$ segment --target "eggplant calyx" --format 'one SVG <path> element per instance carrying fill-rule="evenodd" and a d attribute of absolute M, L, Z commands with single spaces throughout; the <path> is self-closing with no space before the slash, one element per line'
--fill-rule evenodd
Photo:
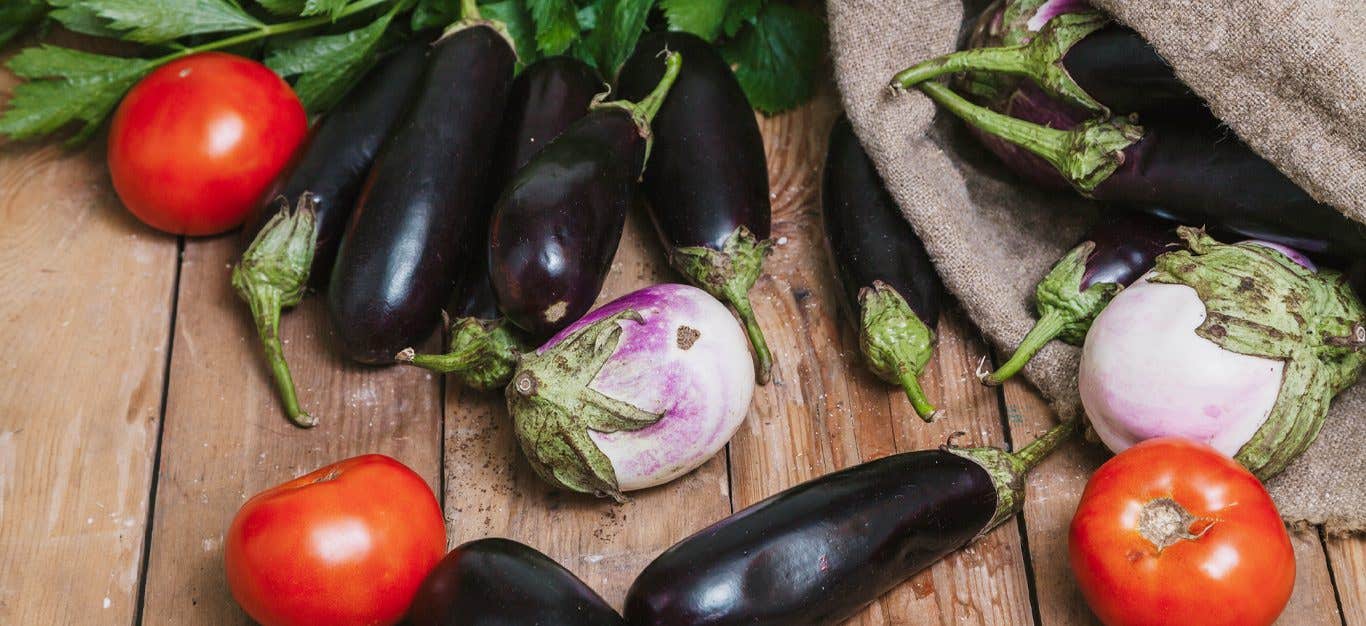
<path fill-rule="evenodd" d="M 892 80 L 893 85 L 900 88 L 909 88 L 941 76 L 966 72 L 997 73 L 1030 78 L 1049 95 L 1092 112 L 1109 116 L 1109 108 L 1097 101 L 1070 76 L 1063 63 L 1063 59 L 1073 45 L 1110 23 L 1110 19 L 1101 13 L 1088 11 L 1060 15 L 1050 20 L 1034 38 L 1023 45 L 980 48 L 958 51 L 927 60 L 899 72 Z"/>
<path fill-rule="evenodd" d="M 670 255 L 671 265 L 691 283 L 734 308 L 744 327 L 754 352 L 757 382 L 765 385 L 771 380 L 772 357 L 762 330 L 758 323 L 748 294 L 760 275 L 765 257 L 772 251 L 772 240 L 759 240 L 746 226 L 739 226 L 726 238 L 720 251 L 707 246 L 678 247 L 673 249 Z"/>
<path fill-rule="evenodd" d="M 1079 192 L 1088 196 L 1124 163 L 1124 150 L 1144 137 L 1144 129 L 1125 118 L 1117 117 L 1092 118 L 1068 130 L 1057 129 L 1011 117 L 970 102 L 941 83 L 929 81 L 916 85 L 923 93 L 976 129 L 1026 149 L 1047 161 Z"/>
<path fill-rule="evenodd" d="M 506 42 L 515 59 L 520 63 L 520 58 L 517 54 L 517 45 L 509 29 L 505 23 L 499 20 L 483 18 L 478 8 L 477 0 L 461 0 L 461 18 L 447 27 L 432 45 L 436 45 L 459 32 L 477 26 L 487 27 L 499 34 Z"/>
<path fill-rule="evenodd" d="M 932 421 L 941 413 L 927 399 L 918 379 L 932 355 L 936 339 L 935 334 L 914 312 L 901 295 L 893 288 L 880 281 L 874 281 L 872 285 L 861 289 L 858 295 L 860 313 L 859 338 L 860 348 L 871 370 L 885 381 L 902 386 L 917 415 L 927 423 Z"/>
<path fill-rule="evenodd" d="M 1366 354 L 1349 346 L 1337 345 L 1344 336 L 1355 335 L 1366 316 L 1366 310 L 1339 273 L 1326 269 L 1308 270 L 1277 250 L 1250 243 L 1228 245 L 1218 242 L 1199 229 L 1181 227 L 1176 230 L 1189 249 L 1165 253 L 1157 257 L 1149 282 L 1187 286 L 1194 290 L 1206 308 L 1205 320 L 1195 330 L 1197 335 L 1230 352 L 1283 362 L 1282 382 L 1267 418 L 1233 457 L 1263 481 L 1279 473 L 1310 446 L 1320 430 L 1333 397 L 1358 379 L 1366 363 Z"/>
<path fill-rule="evenodd" d="M 591 109 L 616 108 L 626 111 L 631 117 L 645 142 L 644 159 L 641 166 L 648 162 L 652 147 L 653 137 L 651 130 L 651 123 L 677 79 L 682 67 L 683 60 L 681 54 L 677 52 L 665 50 L 663 54 L 665 67 L 663 75 L 653 90 L 638 102 L 623 100 L 601 101 L 595 98 L 595 102 L 591 105 Z M 599 98 L 606 97 L 605 93 L 599 95 Z"/>
<path fill-rule="evenodd" d="M 240 261 L 232 269 L 231 282 L 236 292 L 249 306 L 286 415 L 297 427 L 309 428 L 316 425 L 317 420 L 301 409 L 279 335 L 280 314 L 283 308 L 295 306 L 301 302 L 316 249 L 316 197 L 309 193 L 303 193 L 294 212 L 286 205 L 266 223 L 245 251 Z M 286 200 L 280 197 L 279 202 L 285 204 Z"/>
<path fill-rule="evenodd" d="M 611 461 L 592 439 L 588 431 L 603 433 L 640 430 L 657 422 L 663 414 L 649 412 L 596 391 L 590 385 L 620 344 L 623 329 L 620 322 L 645 323 L 637 311 L 626 309 L 582 327 L 558 344 L 540 353 L 530 352 L 523 356 L 506 390 L 506 399 L 520 446 L 534 470 L 541 478 L 556 486 L 574 491 L 611 497 L 619 503 L 625 502 Z"/>
<path fill-rule="evenodd" d="M 1086 262 L 1096 248 L 1094 242 L 1084 241 L 1057 262 L 1036 287 L 1035 300 L 1039 317 L 1036 323 L 1025 336 L 1009 359 L 994 372 L 982 378 L 983 383 L 990 386 L 998 385 L 1018 373 L 1040 349 L 1056 337 L 1072 345 L 1080 345 L 1094 320 L 1123 287 L 1115 283 L 1097 282 L 1083 289 L 1087 267 Z"/>
<path fill-rule="evenodd" d="M 979 533 L 980 537 L 1012 517 L 1022 509 L 1025 496 L 1025 476 L 1061 444 L 1077 432 L 1080 419 L 1072 418 L 1060 423 L 1018 451 L 1010 452 L 994 447 L 961 448 L 948 443 L 942 449 L 967 459 L 981 466 L 991 478 L 997 495 L 997 506 L 991 519 Z"/>
<path fill-rule="evenodd" d="M 406 348 L 395 356 L 395 361 L 427 369 L 438 373 L 455 375 L 464 385 L 479 391 L 489 391 L 506 385 L 510 379 L 524 346 L 505 320 L 481 320 L 470 316 L 455 321 L 451 326 L 451 337 L 448 352 L 438 355 L 418 354 L 411 348 Z"/>

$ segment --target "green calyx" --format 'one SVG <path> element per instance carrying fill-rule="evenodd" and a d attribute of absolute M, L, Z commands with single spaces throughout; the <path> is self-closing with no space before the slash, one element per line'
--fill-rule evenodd
<path fill-rule="evenodd" d="M 929 81 L 917 84 L 918 88 L 936 102 L 975 128 L 1028 150 L 1050 163 L 1078 192 L 1089 196 L 1095 188 L 1117 170 L 1125 161 L 1124 151 L 1143 137 L 1144 129 L 1125 118 L 1113 117 L 1092 118 L 1068 130 L 1057 129 L 1011 117 L 970 102 L 941 83 Z"/>
<path fill-rule="evenodd" d="M 485 26 L 495 31 L 506 41 L 515 58 L 520 62 L 520 58 L 517 54 L 517 47 L 516 42 L 506 24 L 498 20 L 483 18 L 478 6 L 477 0 L 460 0 L 461 12 L 461 18 L 444 29 L 440 37 L 432 44 L 435 45 L 457 33 L 466 29 L 477 26 Z"/>
<path fill-rule="evenodd" d="M 1100 13 L 1089 11 L 1059 15 L 1049 21 L 1040 32 L 1026 43 L 1015 45 L 962 50 L 924 61 L 897 74 L 891 82 L 894 87 L 909 88 L 941 76 L 966 72 L 989 75 L 1000 74 L 1030 78 L 1051 96 L 1100 115 L 1108 115 L 1110 111 L 1079 86 L 1066 70 L 1061 61 L 1074 44 L 1108 24 L 1109 18 Z M 974 76 L 970 84 L 981 84 L 985 79 L 981 76 Z"/>
<path fill-rule="evenodd" d="M 483 320 L 467 317 L 456 320 L 450 327 L 450 342 L 448 352 L 438 355 L 418 354 L 411 348 L 406 348 L 395 356 L 395 361 L 457 377 L 464 385 L 479 391 L 487 391 L 502 387 L 508 383 L 525 346 L 506 320 Z"/>
<path fill-rule="evenodd" d="M 761 274 L 764 258 L 771 252 L 772 240 L 759 241 L 747 227 L 740 226 L 727 237 L 720 251 L 706 246 L 682 247 L 673 249 L 670 255 L 670 264 L 691 283 L 734 308 L 744 327 L 755 355 L 756 379 L 760 385 L 767 384 L 771 379 L 772 357 L 765 338 L 753 310 L 748 293 Z"/>
<path fill-rule="evenodd" d="M 595 101 L 590 107 L 595 108 L 619 108 L 630 114 L 646 144 L 644 162 L 648 163 L 653 143 L 653 137 L 650 124 L 658 112 L 681 71 L 683 60 L 679 53 L 667 50 L 663 53 L 665 66 L 664 74 L 653 90 L 637 103 L 627 100 Z M 605 93 L 599 95 L 599 98 L 606 97 Z"/>
<path fill-rule="evenodd" d="M 901 385 L 917 414 L 928 424 L 940 413 L 927 399 L 918 379 L 932 356 L 936 335 L 914 312 L 902 296 L 894 289 L 880 281 L 875 281 L 872 286 L 863 288 L 858 295 L 860 312 L 859 339 L 860 348 L 870 369 L 886 382 Z"/>
<path fill-rule="evenodd" d="M 1231 352 L 1283 361 L 1284 367 L 1281 387 L 1268 418 L 1234 457 L 1263 481 L 1279 473 L 1315 440 L 1334 396 L 1358 379 L 1365 361 L 1361 349 L 1366 346 L 1366 311 L 1341 274 L 1328 269 L 1308 270 L 1274 249 L 1252 243 L 1222 244 L 1199 229 L 1180 227 L 1178 233 L 1189 249 L 1159 255 L 1150 282 L 1185 285 L 1195 290 L 1206 307 L 1206 318 L 1195 333 Z"/>
<path fill-rule="evenodd" d="M 304 193 L 293 213 L 286 206 L 267 222 L 243 254 L 242 259 L 232 270 L 231 283 L 237 293 L 249 306 L 287 416 L 295 425 L 306 428 L 316 425 L 317 420 L 301 409 L 279 335 L 279 324 L 282 308 L 295 306 L 301 302 L 316 248 L 316 199 L 312 194 Z"/>
<path fill-rule="evenodd" d="M 591 388 L 592 383 L 603 366 L 615 352 L 621 339 L 622 322 L 644 323 L 635 310 L 627 309 L 585 326 L 553 347 L 541 353 L 529 352 L 523 356 L 506 390 L 508 406 L 520 446 L 534 470 L 542 479 L 561 488 L 610 497 L 619 502 L 625 501 L 610 460 L 590 437 L 589 430 L 602 433 L 637 430 L 655 424 L 662 416 L 609 397 Z"/>
<path fill-rule="evenodd" d="M 982 383 L 993 386 L 999 385 L 1019 372 L 1039 350 L 1056 337 L 1072 345 L 1081 345 L 1093 321 L 1121 289 L 1121 285 L 1110 283 L 1095 283 L 1083 290 L 1082 285 L 1086 270 L 1086 261 L 1095 249 L 1094 242 L 1086 241 L 1077 246 L 1055 264 L 1048 274 L 1037 284 L 1034 301 L 1040 318 L 1022 340 L 1010 358 L 994 372 L 982 377 Z"/>
<path fill-rule="evenodd" d="M 1009 452 L 993 447 L 962 448 L 945 444 L 941 449 L 968 459 L 980 465 L 990 476 L 997 494 L 997 505 L 993 516 L 978 535 L 980 537 L 1012 517 L 1022 509 L 1025 496 L 1025 476 L 1059 446 L 1078 431 L 1079 419 L 1073 418 L 1060 423 L 1017 452 Z"/>

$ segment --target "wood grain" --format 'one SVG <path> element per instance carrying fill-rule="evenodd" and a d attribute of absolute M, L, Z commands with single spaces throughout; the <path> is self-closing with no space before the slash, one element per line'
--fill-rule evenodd
<path fill-rule="evenodd" d="M 1366 536 L 1360 534 L 1326 537 L 1325 546 L 1333 575 L 1344 623 L 1348 626 L 1366 626 Z"/>
<path fill-rule="evenodd" d="M 102 145 L 97 142 L 75 152 L 58 145 L 0 145 L 0 275 L 5 276 L 5 294 L 0 299 L 0 521 L 0 623 L 130 623 L 135 612 L 164 375 L 176 262 L 177 239 L 152 233 L 123 210 L 107 182 Z M 10 74 L 0 72 L 0 101 L 15 83 Z"/>
<path fill-rule="evenodd" d="M 1034 576 L 1037 604 L 1042 626 L 1096 624 L 1079 591 L 1067 562 L 1067 529 L 1088 477 L 1108 456 L 1100 445 L 1077 440 L 1066 445 L 1034 470 L 1029 477 L 1024 516 L 1029 553 Z M 1276 624 L 1287 626 L 1337 624 L 1341 621 L 1324 551 L 1316 527 L 1289 530 L 1296 561 L 1296 582 L 1290 601 Z M 1056 416 L 1032 387 L 1023 381 L 1011 380 L 1004 387 L 1007 412 L 1015 441 L 1026 441 L 1056 422 Z"/>
<path fill-rule="evenodd" d="M 416 368 L 375 368 L 345 364 L 332 346 L 323 301 L 315 295 L 283 319 L 282 335 L 304 408 L 320 420 L 318 426 L 307 431 L 290 425 L 281 412 L 247 311 L 229 287 L 229 264 L 236 260 L 239 245 L 235 235 L 189 242 L 184 253 L 155 507 L 143 620 L 144 624 L 240 624 L 247 619 L 231 599 L 223 575 L 223 535 L 240 505 L 256 492 L 335 461 L 365 453 L 385 453 L 409 465 L 437 488 L 440 474 L 440 387 L 438 378 Z"/>

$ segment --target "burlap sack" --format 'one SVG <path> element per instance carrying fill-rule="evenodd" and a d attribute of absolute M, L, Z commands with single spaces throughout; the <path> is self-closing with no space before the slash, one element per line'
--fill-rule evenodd
<path fill-rule="evenodd" d="M 836 78 L 848 116 L 910 222 L 924 240 L 946 284 L 990 341 L 1005 351 L 1015 346 L 1034 320 L 1030 299 L 1035 283 L 1093 220 L 1097 206 L 1071 193 L 1043 193 L 1017 180 L 976 146 L 960 125 L 943 114 L 937 124 L 935 106 L 917 91 L 895 96 L 886 87 L 889 77 L 908 64 L 955 49 L 963 21 L 977 14 L 985 2 L 950 0 L 831 0 L 827 7 Z M 1366 2 L 1358 0 L 1133 0 L 1096 0 L 1097 4 L 1144 35 L 1232 129 L 1316 197 L 1366 221 Z M 1326 524 L 1331 533 L 1366 529 L 1366 383 L 1341 394 L 1314 446 L 1269 486 L 1286 520 Z M 1063 416 L 1080 410 L 1075 381 L 1080 350 L 1055 341 L 1035 358 L 1024 372 Z"/>

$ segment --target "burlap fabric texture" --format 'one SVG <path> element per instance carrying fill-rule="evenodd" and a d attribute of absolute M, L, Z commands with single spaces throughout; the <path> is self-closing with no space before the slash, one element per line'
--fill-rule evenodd
<path fill-rule="evenodd" d="M 950 0 L 832 0 L 827 4 L 835 76 L 846 112 L 900 207 L 926 244 L 945 283 L 983 333 L 1000 350 L 1013 348 L 1035 320 L 1030 300 L 1035 283 L 1080 236 L 1100 207 L 1071 193 L 1043 193 L 1016 178 L 974 144 L 963 128 L 916 91 L 895 95 L 885 87 L 892 74 L 912 63 L 956 49 L 964 22 L 983 8 L 984 2 Z M 1366 3 L 1359 0 L 1096 0 L 1098 6 L 1145 36 L 1188 84 L 1232 130 L 1314 196 L 1359 220 L 1366 220 Z M 1324 525 L 1333 533 L 1366 530 L 1366 383 L 1340 394 L 1315 445 L 1268 485 L 1285 519 Z M 1076 380 L 1080 350 L 1056 341 L 1039 353 L 1024 373 L 1063 416 L 1080 411 Z"/>

